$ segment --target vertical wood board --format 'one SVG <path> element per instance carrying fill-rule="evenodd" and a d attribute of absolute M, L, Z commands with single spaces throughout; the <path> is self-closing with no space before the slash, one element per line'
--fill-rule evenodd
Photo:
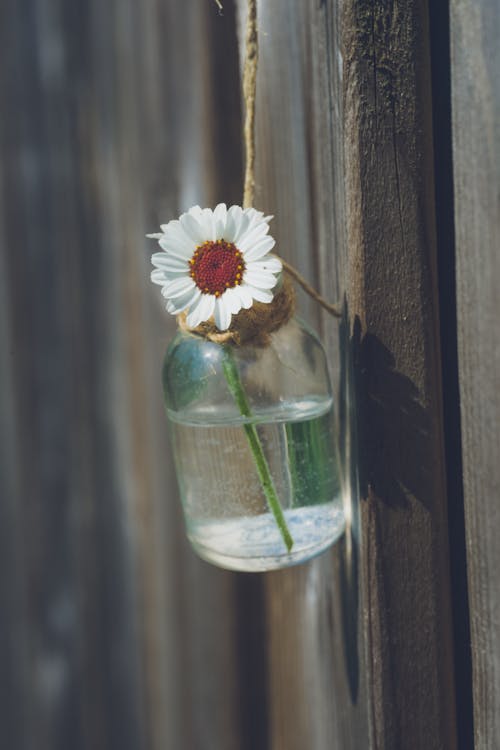
<path fill-rule="evenodd" d="M 357 383 L 362 499 L 363 599 L 370 691 L 370 722 L 372 747 L 387 750 L 456 747 L 454 689 L 447 540 L 446 497 L 441 409 L 431 107 L 428 14 L 426 2 L 372 2 L 352 0 L 344 4 L 345 155 L 347 223 L 350 269 L 348 302 L 353 328 L 352 344 Z"/>
<path fill-rule="evenodd" d="M 500 90 L 499 68 L 500 8 L 494 0 L 451 0 L 452 115 L 455 211 L 458 344 L 467 553 L 472 650 L 475 750 L 491 750 L 497 746 L 500 732 L 500 599 L 497 576 L 500 560 L 498 537 L 500 526 L 500 402 L 500 348 L 498 287 L 500 280 Z"/>
<path fill-rule="evenodd" d="M 234 185 L 241 177 L 241 157 L 234 138 L 226 139 L 227 161 L 216 171 L 214 153 L 221 140 L 216 118 L 239 124 L 237 53 L 231 14 L 213 29 L 211 7 L 159 2 L 7 2 L 2 9 L 0 99 L 4 116 L 0 124 L 0 231 L 2 258 L 0 408 L 2 523 L 1 599 L 7 603 L 0 641 L 3 695 L 0 710 L 0 744 L 13 750 L 187 748 L 233 749 L 240 741 L 240 639 L 235 627 L 238 598 L 233 576 L 197 561 L 185 540 L 162 405 L 160 371 L 165 347 L 175 328 L 149 278 L 152 244 L 143 236 L 193 203 L 235 198 Z M 236 66 L 225 67 L 219 53 L 221 40 Z"/>
<path fill-rule="evenodd" d="M 329 2 L 313 5 L 281 1 L 258 4 L 260 50 L 257 90 L 257 125 L 256 206 L 275 215 L 271 230 L 277 241 L 277 252 L 293 264 L 330 299 L 341 302 L 346 288 L 347 248 L 345 240 L 343 175 L 342 76 L 341 17 L 338 3 Z M 332 549 L 319 558 L 297 568 L 272 573 L 265 577 L 267 616 L 269 703 L 269 748 L 291 750 L 366 747 L 368 743 L 365 672 L 358 593 L 356 528 Z M 305 294 L 299 293 L 298 313 L 324 334 L 335 392 L 345 398 L 347 355 L 344 327 L 327 315 Z M 348 416 L 341 408 L 337 416 L 344 440 L 348 440 Z M 352 519 L 356 520 L 358 498 L 354 493 Z M 246 3 L 240 3 L 242 25 Z"/>

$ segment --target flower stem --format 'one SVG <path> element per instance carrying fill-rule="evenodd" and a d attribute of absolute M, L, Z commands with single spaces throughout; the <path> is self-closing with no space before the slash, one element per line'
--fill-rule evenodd
<path fill-rule="evenodd" d="M 245 423 L 243 427 L 251 450 L 253 455 L 258 475 L 269 507 L 274 517 L 288 552 L 292 549 L 294 543 L 286 522 L 279 500 L 257 430 L 255 425 L 251 423 Z M 229 387 L 242 416 L 250 418 L 252 414 L 231 348 L 226 345 L 223 367 L 225 377 Z"/>

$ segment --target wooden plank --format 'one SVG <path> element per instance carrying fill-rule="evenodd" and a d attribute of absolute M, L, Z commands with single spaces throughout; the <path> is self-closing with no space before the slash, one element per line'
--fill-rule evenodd
<path fill-rule="evenodd" d="M 363 547 L 363 594 L 370 689 L 370 722 L 373 748 L 452 748 L 456 746 L 445 483 L 439 352 L 429 50 L 428 11 L 426 1 L 386 3 L 376 0 L 349 0 L 344 4 L 345 150 L 347 220 L 350 269 L 349 304 L 353 327 L 352 345 L 357 377 L 362 491 Z"/>
<path fill-rule="evenodd" d="M 150 246 L 143 235 L 193 203 L 232 197 L 241 172 L 241 154 L 228 151 L 228 164 L 216 169 L 213 147 L 221 142 L 214 109 L 239 122 L 239 104 L 226 93 L 238 89 L 236 65 L 224 72 L 221 50 L 210 42 L 211 7 L 149 0 L 139 5 L 131 1 L 59 3 L 55 0 L 21 3 L 7 1 L 2 9 L 0 95 L 3 116 L 0 126 L 2 217 L 1 384 L 2 600 L 9 603 L 0 643 L 3 694 L 0 709 L 1 745 L 28 750 L 194 747 L 231 750 L 239 744 L 240 698 L 246 695 L 236 681 L 244 647 L 235 626 L 235 577 L 199 562 L 185 543 L 161 400 L 160 371 L 164 348 L 174 329 L 148 279 Z M 234 22 L 229 14 L 217 28 L 235 59 Z"/>
<path fill-rule="evenodd" d="M 303 3 L 280 0 L 258 3 L 260 48 L 257 100 L 257 155 L 256 206 L 275 215 L 272 232 L 277 239 L 277 250 L 332 299 L 337 300 L 346 288 L 347 250 L 343 218 L 344 194 L 342 183 L 342 73 L 340 44 L 340 19 L 337 3 Z M 358 595 L 356 526 L 353 522 L 352 535 L 320 558 L 297 568 L 270 574 L 265 577 L 269 687 L 269 732 L 266 747 L 289 750 L 367 747 L 366 687 Z M 336 390 L 344 384 L 346 350 L 337 322 L 326 316 L 322 320 L 317 306 L 303 294 L 299 294 L 299 310 L 317 329 L 321 322 Z M 353 498 L 352 518 L 357 519 L 357 497 Z M 240 2 L 241 21 L 244 22 L 246 2 Z M 346 414 L 338 415 L 345 428 Z"/>
<path fill-rule="evenodd" d="M 498 324 L 498 285 L 500 281 L 500 256 L 499 252 L 500 216 L 498 197 L 500 186 L 500 96 L 499 66 L 500 8 L 494 0 L 451 0 L 452 113 L 455 210 L 458 340 L 465 510 L 472 651 L 475 747 L 479 750 L 491 750 L 497 746 L 500 732 L 500 600 L 497 578 L 500 556 L 498 537 L 500 526 L 500 477 L 499 456 L 500 434 L 500 405 L 498 396 L 500 385 L 500 336 Z"/>

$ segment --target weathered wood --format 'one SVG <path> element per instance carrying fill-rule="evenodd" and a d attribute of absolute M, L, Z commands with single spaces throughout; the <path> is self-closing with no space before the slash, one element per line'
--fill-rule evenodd
<path fill-rule="evenodd" d="M 197 561 L 184 539 L 161 400 L 160 369 L 164 350 L 174 328 L 149 281 L 151 244 L 143 235 L 196 201 L 235 200 L 241 177 L 240 146 L 219 127 L 219 117 L 237 133 L 239 120 L 237 53 L 232 14 L 219 19 L 208 3 L 147 2 L 8 2 L 2 5 L 0 87 L 0 141 L 2 296 L 0 300 L 1 514 L 0 584 L 6 608 L 1 625 L 2 701 L 0 707 L 0 744 L 13 750 L 192 748 L 232 750 L 240 744 L 240 700 L 247 697 L 237 678 L 245 652 L 235 626 L 250 604 L 237 596 L 234 577 Z M 215 158 L 223 140 L 227 160 Z"/>
<path fill-rule="evenodd" d="M 0 625 L 0 744 L 15 750 L 264 749 L 285 750 L 454 748 L 454 709 L 437 325 L 427 13 L 425 0 L 259 3 L 261 54 L 258 88 L 257 205 L 274 214 L 278 249 L 331 299 L 345 299 L 353 330 L 351 345 L 357 370 L 364 500 L 359 504 L 352 473 L 349 535 L 332 550 L 306 566 L 265 576 L 241 576 L 220 571 L 197 560 L 185 542 L 162 407 L 159 374 L 164 348 L 174 328 L 148 279 L 150 248 L 143 235 L 194 203 L 239 202 L 242 185 L 234 7 L 226 0 L 222 18 L 210 1 L 6 1 L 2 7 L 0 85 L 0 280 L 0 585 L 5 609 Z M 457 94 L 457 202 L 461 231 L 462 389 L 465 396 L 480 383 L 491 400 L 495 382 L 481 325 L 494 336 L 493 293 L 485 271 L 481 286 L 474 286 L 471 246 L 492 277 L 499 271 L 494 253 L 495 205 L 469 155 L 498 179 L 494 129 L 486 108 L 499 106 L 476 94 L 466 75 L 469 41 L 496 28 L 459 1 L 455 2 Z M 476 694 L 494 685 L 496 662 L 487 665 L 482 649 L 494 649 L 496 609 L 481 596 L 485 561 L 496 563 L 493 535 L 482 521 L 494 517 L 494 421 L 478 395 L 464 413 L 468 458 L 470 576 L 475 588 Z M 355 450 L 350 420 L 352 379 L 345 322 L 340 327 L 300 294 L 301 313 L 323 331 L 337 389 L 346 397 L 338 414 L 342 452 Z M 477 724 L 492 746 L 494 690 Z M 493 61 L 474 58 L 473 70 L 494 90 Z M 466 178 L 472 172 L 480 198 L 466 207 Z M 479 514 L 472 491 L 492 502 L 488 515 Z M 477 125 L 464 103 L 470 97 L 484 117 Z M 480 124 L 485 135 L 480 152 L 470 146 Z M 479 313 L 478 295 L 489 304 Z M 483 423 L 488 444 L 477 433 Z"/>
<path fill-rule="evenodd" d="M 456 747 L 447 542 L 446 495 L 441 411 L 432 137 L 429 56 L 428 9 L 425 0 L 390 2 L 349 0 L 344 4 L 345 150 L 347 224 L 350 268 L 349 309 L 353 324 L 353 353 L 356 368 L 359 417 L 363 542 L 363 594 L 370 689 L 370 722 L 374 749 L 452 748 Z"/>
<path fill-rule="evenodd" d="M 477 750 L 492 750 L 497 747 L 500 734 L 500 598 L 497 573 L 500 563 L 498 532 L 500 525 L 500 464 L 499 457 L 500 435 L 500 348 L 498 287 L 500 280 L 500 210 L 499 203 L 500 175 L 500 54 L 498 43 L 500 36 L 500 8 L 495 0 L 451 0 L 452 111 L 455 212 L 458 339 L 467 553 L 472 650 L 475 746 Z"/>
<path fill-rule="evenodd" d="M 342 65 L 339 9 L 337 3 L 294 3 L 280 0 L 259 3 L 260 62 L 257 89 L 257 119 L 256 206 L 275 215 L 272 229 L 279 253 L 293 264 L 331 300 L 338 300 L 346 289 L 347 249 L 345 238 L 342 151 Z M 366 716 L 366 686 L 362 639 L 362 623 L 358 603 L 356 522 L 349 537 L 320 558 L 298 568 L 274 573 L 265 577 L 269 674 L 269 747 L 278 750 L 324 750 L 333 746 L 349 750 L 369 746 Z M 345 387 L 346 347 L 337 321 L 325 314 L 321 320 L 336 391 Z M 300 311 L 318 329 L 321 309 L 301 292 Z M 337 416 L 345 434 L 347 415 L 343 412 Z M 356 521 L 358 500 L 353 496 L 352 519 Z M 240 2 L 243 21 L 247 3 Z"/>

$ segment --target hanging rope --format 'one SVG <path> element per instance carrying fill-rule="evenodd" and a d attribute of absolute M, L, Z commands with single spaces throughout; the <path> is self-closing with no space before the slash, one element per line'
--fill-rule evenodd
<path fill-rule="evenodd" d="M 248 9 L 246 29 L 246 36 L 245 59 L 243 74 L 243 93 L 245 104 L 244 140 L 245 144 L 245 169 L 243 203 L 244 208 L 252 207 L 254 202 L 255 180 L 255 125 L 256 89 L 258 58 L 257 4 L 257 0 L 248 0 Z"/>
<path fill-rule="evenodd" d="M 255 182 L 255 124 L 256 90 L 259 44 L 258 40 L 257 19 L 257 0 L 248 0 L 245 48 L 245 57 L 243 75 L 243 92 L 245 107 L 244 140 L 245 146 L 245 170 L 243 204 L 244 209 L 250 207 L 254 204 Z M 285 272 L 299 284 L 306 293 L 334 317 L 341 317 L 342 314 L 338 307 L 325 300 L 292 265 L 280 258 Z"/>
<path fill-rule="evenodd" d="M 285 272 L 299 284 L 306 293 L 328 312 L 333 316 L 338 318 L 342 317 L 342 313 L 337 306 L 330 303 L 321 296 L 294 267 L 282 258 L 280 258 Z"/>

